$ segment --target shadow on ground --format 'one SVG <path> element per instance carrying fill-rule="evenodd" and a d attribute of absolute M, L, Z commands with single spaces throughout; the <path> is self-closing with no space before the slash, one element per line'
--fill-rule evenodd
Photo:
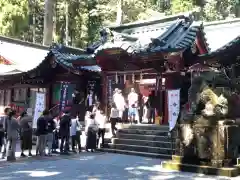
<path fill-rule="evenodd" d="M 22 179 L 26 180 L 31 179 L 41 179 L 48 180 L 52 179 L 67 180 L 113 180 L 118 179 L 125 180 L 187 180 L 185 179 L 193 180 L 225 180 L 230 178 L 207 176 L 199 174 L 186 173 L 166 170 L 162 169 L 160 160 L 134 156 L 123 155 L 103 153 L 82 153 L 80 156 L 66 159 L 39 161 L 38 160 L 23 162 L 16 163 L 1 167 L 0 170 L 0 180 L 7 180 Z M 240 179 L 239 178 L 231 178 L 234 179 Z"/>

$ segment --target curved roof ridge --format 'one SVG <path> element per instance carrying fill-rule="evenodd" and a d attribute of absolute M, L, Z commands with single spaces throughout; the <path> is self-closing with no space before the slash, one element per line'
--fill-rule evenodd
<path fill-rule="evenodd" d="M 163 23 L 165 22 L 172 21 L 180 19 L 187 19 L 185 18 L 191 19 L 191 16 L 189 15 L 186 14 L 188 13 L 184 13 L 182 14 L 169 16 L 165 16 L 165 17 L 154 20 L 149 21 L 149 20 L 140 21 L 131 23 L 124 24 L 116 26 L 108 26 L 109 29 L 115 31 L 113 30 L 124 29 L 138 27 L 151 25 L 159 23 Z"/>
<path fill-rule="evenodd" d="M 203 25 L 207 27 L 208 26 L 220 25 L 232 23 L 238 23 L 236 22 L 240 23 L 240 18 L 232 18 L 234 19 L 223 20 L 208 22 L 203 22 Z"/>
<path fill-rule="evenodd" d="M 49 47 L 44 45 L 39 44 L 25 41 L 18 39 L 13 38 L 4 36 L 0 36 L 0 42 L 2 41 L 10 43 L 14 43 L 14 44 L 26 46 L 39 49 L 45 50 L 49 50 Z"/>

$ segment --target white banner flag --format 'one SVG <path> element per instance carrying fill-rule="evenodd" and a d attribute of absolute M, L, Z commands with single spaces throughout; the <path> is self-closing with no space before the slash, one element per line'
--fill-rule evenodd
<path fill-rule="evenodd" d="M 169 131 L 171 131 L 175 126 L 179 115 L 180 109 L 180 89 L 176 89 L 178 90 L 169 90 L 167 91 L 168 95 L 168 113 Z"/>
<path fill-rule="evenodd" d="M 38 119 L 41 115 L 45 108 L 45 94 L 43 93 L 36 93 L 36 100 L 34 113 L 33 124 L 33 128 L 37 128 L 37 121 Z"/>

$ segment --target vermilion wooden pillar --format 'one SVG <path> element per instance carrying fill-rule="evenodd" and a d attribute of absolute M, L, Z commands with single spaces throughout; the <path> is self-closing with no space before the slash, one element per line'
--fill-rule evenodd
<path fill-rule="evenodd" d="M 107 105 L 107 97 L 108 99 L 107 94 L 107 90 L 108 80 L 107 76 L 105 72 L 102 72 L 101 74 L 101 78 L 102 94 L 102 107 L 104 110 L 106 115 L 108 110 Z"/>
<path fill-rule="evenodd" d="M 50 99 L 51 95 L 50 94 L 50 90 L 49 86 L 46 87 L 45 98 L 46 98 L 45 101 L 46 109 L 50 109 L 51 107 L 50 103 Z"/>

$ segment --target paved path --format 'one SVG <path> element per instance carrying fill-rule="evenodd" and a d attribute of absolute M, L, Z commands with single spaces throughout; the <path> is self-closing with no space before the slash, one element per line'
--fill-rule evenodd
<path fill-rule="evenodd" d="M 81 154 L 67 159 L 63 157 L 60 159 L 46 159 L 42 161 L 32 159 L 31 161 L 12 163 L 13 164 L 8 163 L 2 164 L 0 168 L 0 180 L 9 180 L 22 179 L 26 180 L 33 179 L 56 180 L 56 179 L 63 180 L 125 180 L 180 180 L 224 180 L 229 178 L 206 176 L 197 174 L 185 173 L 163 170 L 160 165 L 160 160 L 134 156 L 122 155 L 106 153 L 91 153 L 85 152 Z M 231 178 L 234 180 L 240 179 L 239 178 Z"/>

